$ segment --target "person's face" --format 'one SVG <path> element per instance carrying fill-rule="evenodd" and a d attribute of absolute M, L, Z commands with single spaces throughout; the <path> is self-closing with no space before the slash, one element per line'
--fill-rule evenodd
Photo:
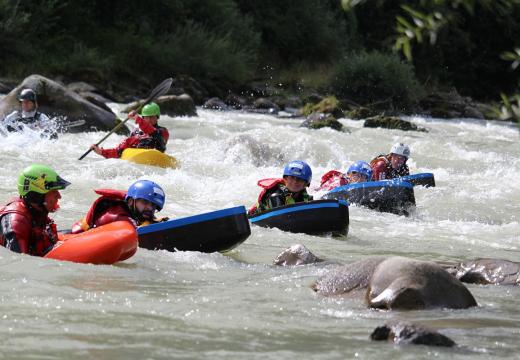
<path fill-rule="evenodd" d="M 61 199 L 61 195 L 59 191 L 57 190 L 51 190 L 45 194 L 44 203 L 44 205 L 48 212 L 54 212 L 58 210 L 59 208 L 59 200 Z"/>
<path fill-rule="evenodd" d="M 392 154 L 391 157 L 391 164 L 393 169 L 397 169 L 404 165 L 408 159 L 404 156 L 396 154 Z"/>
<path fill-rule="evenodd" d="M 158 119 L 158 117 L 156 116 L 144 116 L 143 119 L 151 125 L 153 126 L 157 125 Z"/>
<path fill-rule="evenodd" d="M 288 190 L 295 193 L 303 190 L 306 186 L 306 182 L 302 179 L 296 177 L 290 176 L 285 176 L 284 179 Z"/>
<path fill-rule="evenodd" d="M 367 180 L 367 179 L 366 175 L 360 173 L 355 171 L 353 171 L 347 174 L 350 183 L 355 183 L 366 182 Z"/>
<path fill-rule="evenodd" d="M 144 219 L 151 220 L 155 217 L 154 216 L 156 209 L 156 205 L 149 201 L 144 199 L 136 199 L 135 202 L 135 208 L 136 210 Z"/>
<path fill-rule="evenodd" d="M 35 106 L 35 105 L 32 101 L 28 100 L 21 100 L 20 102 L 22 110 L 25 112 L 29 112 L 34 110 Z"/>

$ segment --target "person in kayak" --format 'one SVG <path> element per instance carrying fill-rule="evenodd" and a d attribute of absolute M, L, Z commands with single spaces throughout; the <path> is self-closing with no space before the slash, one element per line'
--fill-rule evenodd
<path fill-rule="evenodd" d="M 54 170 L 47 166 L 38 164 L 33 164 L 22 171 L 18 178 L 18 190 L 19 196 L 10 200 L 6 205 L 0 208 L 0 244 L 13 252 L 22 253 L 38 256 L 43 256 L 52 249 L 58 238 L 56 226 L 48 214 L 58 210 L 61 197 L 59 190 L 64 189 L 71 184 L 59 176 Z"/>
<path fill-rule="evenodd" d="M 18 96 L 18 100 L 20 103 L 20 110 L 16 110 L 4 118 L 3 123 L 5 129 L 9 132 L 20 132 L 27 128 L 41 133 L 41 137 L 44 138 L 56 139 L 58 137 L 57 132 L 57 126 L 56 122 L 52 120 L 45 114 L 37 110 L 38 106 L 36 93 L 31 89 L 27 88 L 22 90 Z"/>
<path fill-rule="evenodd" d="M 274 208 L 300 202 L 308 202 L 313 200 L 312 196 L 307 193 L 306 189 L 310 184 L 312 177 L 312 170 L 308 164 L 299 160 L 295 160 L 285 166 L 282 179 L 274 179 L 272 178 L 260 180 L 257 184 L 263 189 L 259 195 L 257 203 L 248 212 L 249 216 L 253 216 Z"/>
<path fill-rule="evenodd" d="M 396 178 L 399 177 L 409 175 L 409 169 L 406 163 L 410 155 L 410 148 L 406 145 L 402 143 L 397 143 L 392 146 L 389 155 L 380 155 L 372 160 L 371 159 L 370 165 L 373 171 L 372 179 L 376 181 L 380 180 Z"/>
<path fill-rule="evenodd" d="M 340 186 L 356 183 L 371 181 L 372 177 L 372 170 L 369 164 L 364 161 L 357 161 L 352 164 L 348 167 L 347 173 L 342 173 L 333 169 L 322 176 L 320 186 L 317 190 L 320 191 L 324 190 L 328 191 Z"/>
<path fill-rule="evenodd" d="M 152 102 L 143 107 L 140 115 L 133 111 L 129 113 L 128 117 L 135 120 L 139 128 L 134 129 L 129 137 L 125 139 L 115 148 L 104 149 L 94 144 L 90 147 L 95 153 L 106 158 L 120 158 L 124 150 L 128 148 L 155 149 L 164 152 L 169 138 L 169 133 L 167 129 L 158 125 L 158 120 L 160 116 L 160 108 L 156 103 Z"/>
<path fill-rule="evenodd" d="M 165 194 L 162 188 L 154 182 L 149 180 L 138 180 L 131 185 L 127 191 L 108 189 L 98 189 L 94 191 L 101 196 L 95 200 L 84 218 L 76 222 L 72 227 L 72 233 L 80 233 L 92 228 L 107 224 L 116 221 L 127 221 L 131 223 L 135 226 L 142 226 L 167 220 L 167 218 L 155 218 L 156 211 L 161 211 L 165 202 Z"/>

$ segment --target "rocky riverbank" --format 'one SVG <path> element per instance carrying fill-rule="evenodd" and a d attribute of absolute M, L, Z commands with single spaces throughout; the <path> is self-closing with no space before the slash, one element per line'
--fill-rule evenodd
<path fill-rule="evenodd" d="M 349 99 L 338 98 L 324 90 L 299 88 L 295 91 L 280 85 L 274 86 L 267 82 L 252 82 L 235 91 L 230 91 L 225 95 L 215 96 L 193 78 L 186 76 L 177 76 L 174 80 L 167 95 L 157 99 L 164 114 L 172 116 L 196 116 L 196 106 L 222 111 L 233 110 L 270 114 L 281 117 L 302 118 L 301 126 L 315 129 L 327 127 L 342 131 L 342 126 L 338 119 L 346 117 L 353 119 L 365 120 L 364 126 L 417 131 L 425 131 L 407 121 L 398 118 L 402 115 L 418 114 L 440 118 L 470 118 L 515 121 L 501 113 L 497 104 L 484 104 L 459 94 L 455 91 L 431 93 L 425 96 L 411 109 L 396 109 L 391 103 L 359 104 Z M 48 79 L 39 75 L 32 75 L 23 80 L 9 79 L 0 79 L 0 93 L 8 94 L 0 103 L 0 117 L 5 116 L 17 107 L 16 95 L 22 87 L 33 87 L 39 95 L 39 104 L 42 111 L 64 118 L 65 128 L 72 132 L 84 131 L 93 129 L 108 130 L 117 124 L 118 119 L 106 105 L 107 102 L 131 102 L 125 111 L 129 111 L 139 106 L 139 99 L 146 97 L 148 90 L 142 84 L 134 88 L 112 85 L 102 87 L 79 81 L 65 83 L 63 79 Z M 85 122 L 78 126 L 80 120 Z"/>

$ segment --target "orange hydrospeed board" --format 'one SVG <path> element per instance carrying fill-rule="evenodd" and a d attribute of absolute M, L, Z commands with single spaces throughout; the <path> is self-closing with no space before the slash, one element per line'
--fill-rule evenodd
<path fill-rule="evenodd" d="M 95 228 L 79 234 L 60 234 L 58 242 L 51 251 L 47 253 L 44 257 L 58 260 L 62 260 L 80 263 L 103 264 L 111 264 L 128 259 L 135 254 L 138 244 L 138 238 L 136 230 L 133 225 L 126 221 L 118 221 Z"/>

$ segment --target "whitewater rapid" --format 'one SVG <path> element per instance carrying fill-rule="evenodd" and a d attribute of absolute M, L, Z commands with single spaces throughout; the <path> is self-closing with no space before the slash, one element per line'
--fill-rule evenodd
<path fill-rule="evenodd" d="M 307 161 L 313 169 L 311 194 L 326 170 L 344 170 L 355 160 L 368 160 L 387 151 L 397 141 L 409 144 L 412 153 L 408 164 L 412 173 L 434 172 L 436 188 L 415 187 L 416 210 L 408 217 L 382 213 L 351 206 L 349 236 L 337 238 L 285 233 L 279 230 L 252 227 L 252 236 L 229 254 L 173 253 L 140 249 L 136 256 L 117 266 L 98 266 L 67 263 L 23 256 L 0 248 L 0 353 L 2 358 L 33 358 L 68 359 L 77 356 L 100 359 L 280 359 L 348 359 L 480 358 L 485 359 L 519 358 L 520 309 L 520 287 L 467 285 L 480 306 L 474 309 L 391 312 L 368 310 L 359 299 L 320 298 L 308 287 L 316 278 L 330 270 L 330 266 L 272 267 L 273 258 L 287 246 L 300 242 L 321 257 L 346 263 L 374 255 L 399 255 L 434 261 L 496 257 L 520 262 L 520 157 L 519 131 L 515 125 L 501 122 L 460 119 L 445 120 L 417 117 L 406 118 L 427 129 L 428 133 L 364 128 L 362 121 L 342 119 L 345 130 L 340 132 L 330 129 L 311 130 L 299 127 L 301 120 L 237 112 L 218 112 L 198 109 L 198 117 L 161 117 L 160 124 L 167 127 L 171 135 L 166 152 L 180 160 L 181 166 L 174 170 L 138 165 L 115 159 L 104 159 L 92 153 L 80 162 L 77 158 L 106 133 L 63 134 L 58 140 L 44 140 L 32 133 L 12 134 L 2 140 L 0 184 L 0 199 L 3 203 L 16 194 L 16 181 L 20 170 L 34 162 L 48 164 L 73 185 L 62 192 L 61 209 L 53 216 L 62 230 L 84 215 L 95 197 L 94 188 L 125 189 L 138 178 L 157 181 L 166 191 L 166 204 L 160 216 L 181 217 L 239 205 L 252 206 L 260 190 L 256 183 L 259 179 L 280 176 L 285 163 L 296 158 Z M 414 320 L 439 329 L 462 347 L 452 350 L 417 347 L 399 347 L 371 342 L 368 337 L 374 328 L 389 319 Z M 124 137 L 112 135 L 102 146 L 115 146 Z M 111 104 L 117 112 L 121 105 Z"/>

